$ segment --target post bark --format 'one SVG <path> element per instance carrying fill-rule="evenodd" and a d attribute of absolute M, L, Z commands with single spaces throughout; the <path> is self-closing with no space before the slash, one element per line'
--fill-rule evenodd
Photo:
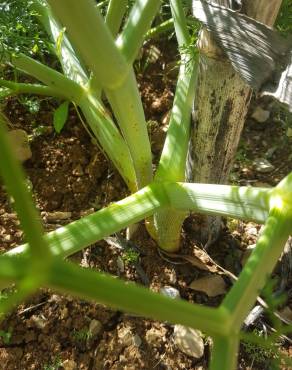
<path fill-rule="evenodd" d="M 198 43 L 200 54 L 200 61 L 196 97 L 193 113 L 193 124 L 190 155 L 192 166 L 192 182 L 226 184 L 231 170 L 249 106 L 252 90 L 243 82 L 221 50 L 216 44 L 207 30 L 202 29 Z M 246 14 L 269 26 L 273 25 L 280 7 L 282 0 L 242 0 L 242 10 Z M 221 218 L 208 216 L 205 223 L 201 229 L 201 241 L 207 246 L 216 240 L 220 234 Z M 211 2 L 230 7 L 233 1 L 225 0 L 214 0 Z"/>

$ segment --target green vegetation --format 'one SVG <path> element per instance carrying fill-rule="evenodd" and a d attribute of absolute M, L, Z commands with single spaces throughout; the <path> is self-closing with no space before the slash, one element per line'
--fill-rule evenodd
<path fill-rule="evenodd" d="M 96 301 L 114 308 L 135 313 L 158 320 L 180 324 L 200 330 L 213 338 L 214 343 L 210 366 L 212 370 L 231 370 L 235 368 L 242 324 L 272 271 L 292 230 L 292 173 L 285 178 L 274 188 L 259 188 L 185 183 L 186 158 L 189 138 L 191 112 L 197 75 L 198 57 L 193 58 L 188 51 L 192 38 L 189 32 L 184 10 L 179 0 L 170 0 L 172 16 L 180 52 L 180 69 L 170 122 L 165 143 L 157 171 L 153 177 L 151 151 L 143 109 L 133 69 L 133 63 L 160 5 L 158 0 L 136 1 L 130 11 L 127 20 L 123 23 L 123 17 L 127 10 L 127 2 L 111 0 L 104 20 L 94 2 L 90 0 L 49 0 L 48 4 L 34 0 L 31 5 L 40 15 L 40 20 L 53 42 L 62 68 L 60 72 L 21 53 L 16 54 L 7 47 L 4 60 L 38 80 L 43 84 L 10 83 L 1 79 L 0 84 L 8 89 L 11 95 L 26 93 L 53 96 L 63 101 L 54 125 L 60 131 L 67 115 L 68 101 L 73 102 L 82 112 L 90 129 L 127 184 L 132 194 L 126 198 L 94 213 L 45 235 L 29 190 L 25 184 L 25 177 L 11 150 L 6 131 L 7 120 L 1 114 L 0 121 L 0 157 L 0 172 L 9 194 L 15 201 L 15 208 L 28 243 L 0 256 L 0 281 L 2 285 L 16 284 L 18 290 L 0 302 L 0 313 L 5 314 L 41 286 L 49 287 L 57 291 Z M 148 229 L 162 248 L 173 251 L 178 248 L 181 223 L 189 211 L 255 221 L 265 225 L 256 247 L 239 276 L 219 307 L 213 308 L 172 299 L 102 273 L 83 268 L 63 259 L 105 237 L 143 219 L 148 219 Z M 80 340 L 87 339 L 88 332 L 78 331 L 73 334 Z M 111 107 L 115 120 L 107 113 L 103 96 Z M 176 221 L 168 235 L 170 219 Z M 116 33 L 123 24 L 122 30 L 116 40 Z M 130 255 L 131 260 L 136 256 Z"/>

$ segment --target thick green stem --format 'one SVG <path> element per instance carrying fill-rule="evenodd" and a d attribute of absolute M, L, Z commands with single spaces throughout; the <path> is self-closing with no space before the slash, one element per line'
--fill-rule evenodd
<path fill-rule="evenodd" d="M 269 199 L 270 189 L 265 189 L 245 187 L 241 188 L 237 187 L 218 185 L 169 183 L 168 184 L 153 183 L 134 194 L 95 213 L 82 218 L 45 235 L 54 256 L 65 257 L 77 252 L 103 238 L 128 226 L 150 216 L 164 208 L 174 208 L 182 210 L 190 210 L 228 216 L 235 218 L 248 219 L 263 223 L 267 217 L 269 208 Z M 25 244 L 5 253 L 9 255 L 25 253 L 29 245 Z"/>
<path fill-rule="evenodd" d="M 105 18 L 105 22 L 111 32 L 114 37 L 118 34 L 122 21 L 124 15 L 126 11 L 128 3 L 128 0 L 110 0 L 107 10 L 107 13 Z"/>
<path fill-rule="evenodd" d="M 48 0 L 56 16 L 66 28 L 70 38 L 80 53 L 82 57 L 97 79 L 102 88 L 115 88 L 121 85 L 128 73 L 129 67 L 125 60 L 118 50 L 109 29 L 106 26 L 103 19 L 95 5 L 93 0 L 84 0 L 81 2 L 78 0 Z"/>
<path fill-rule="evenodd" d="M 186 162 L 190 132 L 191 112 L 193 104 L 195 92 L 195 82 L 197 77 L 198 57 L 193 58 L 189 55 L 181 52 L 181 63 L 173 106 L 168 130 L 160 161 L 155 177 L 155 181 L 161 182 L 166 181 L 185 181 L 186 166 Z M 168 209 L 158 213 L 154 217 L 155 237 L 160 248 L 173 252 L 179 249 L 181 228 L 187 213 L 172 209 Z M 178 43 L 181 48 L 189 45 L 190 41 L 190 37 L 188 32 L 186 19 L 183 10 L 181 2 L 177 0 L 171 0 L 171 6 Z"/>
<path fill-rule="evenodd" d="M 0 171 L 3 179 L 8 191 L 15 201 L 15 208 L 27 240 L 30 246 L 29 250 L 31 254 L 34 272 L 39 271 L 39 269 L 45 269 L 49 264 L 51 253 L 45 241 L 44 242 L 42 227 L 40 220 L 35 208 L 34 208 L 30 193 L 25 183 L 25 176 L 11 149 L 8 136 L 5 129 L 6 121 L 4 115 L 0 112 L 0 156 L 2 159 L 0 162 Z"/>
<path fill-rule="evenodd" d="M 235 370 L 236 368 L 238 351 L 239 349 L 239 340 L 237 335 L 233 335 L 225 336 L 220 335 L 213 338 L 213 348 L 211 356 L 210 370 Z"/>
<path fill-rule="evenodd" d="M 148 31 L 155 16 L 160 6 L 161 0 L 136 0 L 136 1 L 131 11 L 127 22 L 123 31 L 117 40 L 116 44 L 129 64 L 133 63 L 137 55 L 145 37 L 146 32 Z"/>
<path fill-rule="evenodd" d="M 105 90 L 107 96 L 119 125 L 129 148 L 136 174 L 138 188 L 145 186 L 152 181 L 152 157 L 151 150 L 143 108 L 135 77 L 133 70 L 131 70 L 124 82 L 124 83 L 114 90 Z"/>
<path fill-rule="evenodd" d="M 84 98 L 82 102 L 80 102 L 80 107 L 92 131 L 98 140 L 102 148 L 108 157 L 113 163 L 125 181 L 129 189 L 134 193 L 137 189 L 137 181 L 132 159 L 128 147 L 116 126 L 113 122 L 109 114 L 97 98 L 89 93 Z"/>
<path fill-rule="evenodd" d="M 226 328 L 225 324 L 227 317 L 222 309 L 216 309 L 188 303 L 183 300 L 174 300 L 148 290 L 133 284 L 126 283 L 108 275 L 95 272 L 88 269 L 83 269 L 70 263 L 57 260 L 54 264 L 51 273 L 49 284 L 52 288 L 67 293 L 94 300 L 102 304 L 121 310 L 145 316 L 156 320 L 167 321 L 171 323 L 178 323 L 187 326 L 200 329 L 209 334 L 226 334 Z"/>
<path fill-rule="evenodd" d="M 174 22 L 173 18 L 171 18 L 163 22 L 157 26 L 152 28 L 147 32 L 145 36 L 145 40 L 149 40 L 155 38 L 159 36 L 163 33 L 173 29 L 174 25 Z"/>
<path fill-rule="evenodd" d="M 88 82 L 88 76 L 85 67 L 82 65 L 79 54 L 78 56 L 75 51 L 59 23 L 56 19 L 52 16 L 50 8 L 44 2 L 40 0 L 33 0 L 30 6 L 35 11 L 40 15 L 39 19 L 46 31 L 49 36 L 52 40 L 55 46 L 55 51 L 60 61 L 65 76 L 78 83 L 85 87 Z"/>
<path fill-rule="evenodd" d="M 11 94 L 34 94 L 39 95 L 52 96 L 64 99 L 67 99 L 66 94 L 62 93 L 58 90 L 47 86 L 34 84 L 22 83 L 18 83 L 10 81 L 0 79 L 0 86 L 2 86 L 10 89 L 11 90 Z"/>
<path fill-rule="evenodd" d="M 66 96 L 67 100 L 74 101 L 77 105 L 84 94 L 84 89 L 79 85 L 62 74 L 33 59 L 22 54 L 15 56 L 11 56 L 10 60 L 13 65 L 17 68 L 32 76 L 45 84 L 49 87 L 57 91 L 61 94 Z"/>

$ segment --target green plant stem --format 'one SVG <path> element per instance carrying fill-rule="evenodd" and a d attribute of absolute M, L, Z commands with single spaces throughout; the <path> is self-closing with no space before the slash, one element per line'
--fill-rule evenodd
<path fill-rule="evenodd" d="M 137 182 L 132 160 L 128 147 L 116 126 L 113 122 L 110 116 L 95 95 L 88 93 L 80 103 L 79 105 L 85 117 L 87 122 L 95 136 L 98 140 L 102 148 L 108 157 L 113 163 L 123 178 L 131 192 L 135 192 L 137 189 Z"/>
<path fill-rule="evenodd" d="M 85 0 L 81 3 L 76 0 L 71 1 L 65 0 L 61 2 L 57 0 L 48 0 L 55 13 L 66 27 L 70 37 L 93 72 L 97 81 L 105 91 L 129 148 L 136 174 L 139 189 L 151 182 L 152 178 L 151 150 L 141 100 L 133 70 L 126 62 L 116 46 L 111 35 L 102 18 L 91 0 Z M 83 32 L 79 31 L 81 28 Z"/>
<path fill-rule="evenodd" d="M 130 72 L 122 85 L 113 90 L 105 89 L 106 94 L 114 113 L 130 151 L 136 175 L 138 188 L 145 186 L 152 181 L 152 157 L 151 150 L 143 108 L 134 73 L 132 67 Z"/>
<path fill-rule="evenodd" d="M 168 130 L 161 157 L 157 171 L 154 180 L 159 182 L 168 181 L 185 181 L 186 166 L 186 162 L 190 133 L 191 112 L 195 95 L 195 90 L 198 65 L 198 56 L 194 57 L 190 56 L 187 52 L 181 51 L 181 62 L 175 96 Z M 156 214 L 154 218 L 155 234 L 159 247 L 170 252 L 179 250 L 181 227 L 187 213 L 171 209 L 167 209 Z M 181 49 L 189 46 L 190 38 L 187 27 L 187 24 L 181 2 L 177 0 L 170 1 L 178 43 Z"/>
<path fill-rule="evenodd" d="M 68 101 L 74 101 L 77 105 L 84 94 L 84 89 L 79 85 L 62 74 L 43 64 L 33 59 L 22 54 L 15 56 L 11 56 L 10 60 L 13 65 L 17 68 L 32 76 L 42 82 L 49 87 L 57 91 L 61 94 L 65 94 Z"/>
<path fill-rule="evenodd" d="M 238 279 L 222 303 L 223 307 L 231 313 L 230 325 L 235 329 L 239 329 L 256 299 L 260 291 L 265 285 L 267 277 L 272 271 L 282 251 L 291 231 L 292 217 L 283 210 L 276 209 L 272 209 L 266 223 L 263 231 L 256 245 L 256 247 L 246 264 Z"/>
<path fill-rule="evenodd" d="M 148 31 L 151 24 L 160 6 L 161 0 L 150 0 L 146 1 L 142 0 L 136 0 L 123 31 L 117 40 L 116 44 L 129 64 L 133 63 L 137 55 L 145 37 L 146 32 Z"/>
<path fill-rule="evenodd" d="M 80 53 L 82 57 L 97 79 L 102 88 L 115 88 L 121 85 L 128 73 L 129 67 L 115 45 L 113 37 L 106 26 L 102 17 L 94 4 L 93 0 L 84 0 L 81 2 L 78 0 L 48 0 L 56 17 L 60 19 L 61 23 L 65 26 L 70 38 Z"/>
<path fill-rule="evenodd" d="M 237 357 L 239 348 L 239 340 L 237 335 L 232 335 L 226 336 L 221 335 L 213 337 L 213 348 L 211 356 L 210 370 L 236 370 Z"/>
<path fill-rule="evenodd" d="M 205 307 L 195 304 L 191 304 L 184 301 L 171 299 L 157 293 L 153 293 L 146 289 L 130 283 L 126 283 L 119 280 L 106 274 L 98 273 L 88 269 L 84 269 L 70 263 L 56 260 L 50 275 L 49 285 L 54 289 L 88 299 L 92 299 L 102 304 L 105 304 L 113 308 L 118 309 L 163 321 L 167 321 L 171 323 L 179 323 L 190 327 L 202 329 L 209 334 L 226 334 L 225 325 L 227 318 L 223 310 Z"/>
<path fill-rule="evenodd" d="M 39 15 L 39 19 L 55 46 L 55 51 L 60 61 L 65 76 L 69 78 L 75 82 L 85 87 L 88 82 L 88 75 L 86 69 L 81 62 L 80 57 L 76 52 L 72 46 L 64 31 L 57 20 L 52 16 L 50 9 L 43 1 L 37 0 L 33 0 L 30 6 L 32 10 L 34 10 Z"/>
<path fill-rule="evenodd" d="M 3 179 L 8 191 L 15 201 L 15 207 L 22 227 L 30 246 L 29 251 L 31 255 L 33 267 L 33 272 L 40 272 L 41 269 L 45 273 L 46 269 L 50 263 L 51 252 L 44 240 L 41 222 L 32 202 L 31 196 L 28 189 L 25 185 L 25 177 L 20 166 L 14 156 L 11 150 L 9 140 L 5 128 L 6 120 L 3 114 L 1 112 L 0 119 L 0 157 L 6 159 L 0 161 L 0 171 Z M 35 279 L 39 278 L 38 273 Z"/>
<path fill-rule="evenodd" d="M 118 34 L 122 21 L 124 15 L 126 11 L 128 3 L 128 0 L 110 0 L 108 5 L 107 12 L 105 19 L 105 22 L 114 37 Z"/>
<path fill-rule="evenodd" d="M 145 35 L 145 40 L 149 40 L 157 37 L 161 35 L 162 33 L 167 32 L 170 30 L 173 30 L 174 25 L 174 21 L 173 18 L 171 18 L 163 22 L 157 26 L 150 29 Z"/>
<path fill-rule="evenodd" d="M 43 284 L 64 293 L 72 294 L 81 298 L 91 299 L 96 301 L 101 304 L 105 304 L 113 308 L 116 308 L 155 319 L 172 323 L 176 323 L 203 330 L 210 335 L 226 334 L 226 327 L 225 322 L 228 318 L 222 308 L 213 308 L 203 307 L 197 304 L 191 304 L 183 300 L 174 300 L 160 294 L 154 293 L 143 287 L 117 279 L 107 274 L 94 271 L 77 266 L 72 263 L 63 261 L 58 258 L 54 258 L 50 269 L 50 273 L 46 280 Z M 29 259 L 24 256 L 2 256 L 0 258 L 0 273 L 1 281 L 12 282 L 18 284 L 25 280 L 29 270 Z M 176 312 L 180 312 L 179 317 Z"/>
<path fill-rule="evenodd" d="M 165 183 L 153 183 L 138 192 L 95 213 L 82 218 L 47 234 L 45 237 L 49 244 L 52 252 L 56 256 L 65 257 L 77 252 L 103 238 L 128 226 L 150 216 L 164 208 L 170 207 L 177 208 L 181 210 L 191 210 L 210 214 L 229 216 L 234 218 L 249 219 L 263 223 L 268 215 L 269 205 L 269 196 L 271 189 L 265 189 L 246 187 L 239 188 L 234 186 L 220 185 Z M 25 244 L 7 252 L 6 255 L 21 254 L 27 251 L 29 245 Z"/>
<path fill-rule="evenodd" d="M 43 85 L 34 84 L 22 83 L 18 83 L 6 80 L 0 79 L 0 86 L 6 87 L 7 88 L 11 90 L 11 94 L 34 94 L 39 95 L 52 96 L 64 99 L 66 98 L 65 94 L 56 89 Z"/>

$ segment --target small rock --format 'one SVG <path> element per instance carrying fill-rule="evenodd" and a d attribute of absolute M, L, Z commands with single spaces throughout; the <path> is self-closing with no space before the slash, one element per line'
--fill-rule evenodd
<path fill-rule="evenodd" d="M 161 288 L 160 291 L 161 294 L 170 298 L 175 299 L 180 298 L 180 294 L 178 290 L 177 289 L 170 286 L 165 286 Z"/>
<path fill-rule="evenodd" d="M 63 360 L 62 366 L 64 370 L 73 370 L 77 369 L 77 365 L 75 361 L 74 360 L 70 360 L 68 359 L 64 361 Z"/>
<path fill-rule="evenodd" d="M 6 234 L 3 238 L 4 241 L 6 242 L 10 242 L 12 240 L 12 236 L 10 234 Z"/>
<path fill-rule="evenodd" d="M 171 114 L 171 110 L 170 110 L 166 112 L 163 116 L 161 120 L 163 126 L 162 130 L 163 128 L 163 131 L 167 131 L 167 130 L 169 123 Z"/>
<path fill-rule="evenodd" d="M 65 307 L 61 310 L 60 314 L 60 318 L 63 320 L 67 318 L 68 316 L 68 309 L 69 308 Z"/>
<path fill-rule="evenodd" d="M 90 321 L 89 328 L 89 333 L 91 338 L 93 338 L 97 337 L 100 333 L 102 329 L 102 323 L 99 321 L 94 319 Z"/>
<path fill-rule="evenodd" d="M 206 293 L 209 297 L 214 297 L 226 293 L 226 287 L 224 279 L 219 275 L 209 275 L 202 278 L 194 280 L 189 286 L 192 289 L 202 292 Z"/>
<path fill-rule="evenodd" d="M 123 259 L 119 256 L 118 256 L 116 261 L 119 272 L 122 273 L 125 271 L 125 268 Z"/>
<path fill-rule="evenodd" d="M 32 157 L 32 153 L 28 142 L 28 136 L 25 130 L 17 129 L 8 132 L 8 135 L 11 146 L 18 160 L 22 162 L 26 161 Z"/>
<path fill-rule="evenodd" d="M 256 171 L 260 173 L 268 173 L 272 172 L 275 168 L 269 161 L 263 158 L 258 158 L 253 161 L 253 165 Z"/>
<path fill-rule="evenodd" d="M 140 346 L 142 343 L 142 341 L 139 335 L 135 334 L 133 337 L 133 345 L 137 347 L 141 347 Z"/>
<path fill-rule="evenodd" d="M 71 212 L 64 212 L 59 211 L 55 212 L 48 212 L 45 217 L 47 221 L 52 222 L 58 221 L 61 220 L 66 220 L 71 218 L 72 214 Z"/>
<path fill-rule="evenodd" d="M 258 235 L 258 231 L 256 227 L 249 227 L 251 228 L 246 228 L 246 233 L 250 236 L 256 236 Z"/>
<path fill-rule="evenodd" d="M 83 175 L 84 173 L 82 166 L 79 164 L 73 169 L 72 173 L 73 175 L 79 177 Z"/>
<path fill-rule="evenodd" d="M 251 117 L 252 118 L 257 121 L 257 122 L 262 123 L 266 122 L 269 118 L 270 116 L 270 112 L 266 110 L 265 110 L 259 106 L 257 106 L 253 113 Z"/>
<path fill-rule="evenodd" d="M 30 320 L 34 323 L 37 328 L 42 330 L 46 327 L 47 323 L 47 321 L 43 316 L 33 315 Z"/>
<path fill-rule="evenodd" d="M 204 343 L 202 338 L 202 334 L 200 331 L 180 325 L 174 325 L 174 342 L 177 347 L 184 353 L 190 356 L 198 359 L 202 357 L 204 353 Z"/>
<path fill-rule="evenodd" d="M 118 330 L 118 336 L 120 340 L 120 341 L 123 345 L 127 347 L 133 344 L 133 337 L 132 333 L 130 329 L 126 327 L 123 327 Z"/>
<path fill-rule="evenodd" d="M 147 342 L 153 345 L 158 345 L 163 339 L 166 333 L 166 330 L 167 329 L 163 328 L 158 329 L 153 327 L 147 331 L 145 337 Z"/>

